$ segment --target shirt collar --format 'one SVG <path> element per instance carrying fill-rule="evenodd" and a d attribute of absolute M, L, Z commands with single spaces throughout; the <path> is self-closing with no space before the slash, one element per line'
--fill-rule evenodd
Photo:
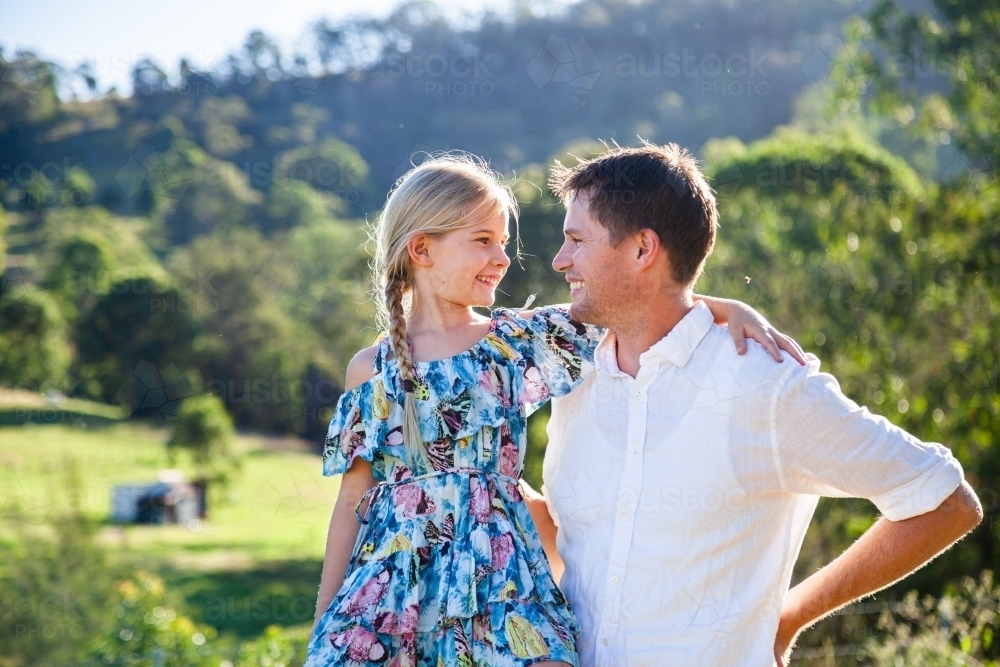
<path fill-rule="evenodd" d="M 655 363 L 665 360 L 679 367 L 685 367 L 698 345 L 710 330 L 715 318 L 709 308 L 703 301 L 696 301 L 694 306 L 673 328 L 668 334 L 640 356 L 640 363 L 646 362 Z M 601 371 L 610 375 L 624 375 L 617 364 L 617 338 L 614 332 L 608 328 L 595 350 L 595 365 Z"/>

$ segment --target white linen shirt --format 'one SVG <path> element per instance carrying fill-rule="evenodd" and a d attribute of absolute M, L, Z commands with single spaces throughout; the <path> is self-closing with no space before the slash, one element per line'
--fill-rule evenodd
<path fill-rule="evenodd" d="M 811 353 L 802 367 L 787 355 L 780 365 L 760 346 L 749 340 L 746 355 L 738 355 L 728 330 L 714 324 L 710 309 L 700 301 L 667 336 L 640 356 L 640 370 L 634 379 L 617 369 L 615 334 L 607 332 L 595 352 L 595 368 L 572 394 L 553 400 L 543 471 L 543 490 L 558 531 L 557 545 L 567 567 L 560 583 L 582 625 L 579 647 L 581 667 L 708 666 L 773 667 L 773 643 L 783 602 L 802 541 L 820 495 L 869 498 L 888 519 L 901 520 L 933 510 L 959 486 L 964 471 L 945 446 L 919 440 L 845 397 L 833 376 L 819 371 L 820 361 Z"/>

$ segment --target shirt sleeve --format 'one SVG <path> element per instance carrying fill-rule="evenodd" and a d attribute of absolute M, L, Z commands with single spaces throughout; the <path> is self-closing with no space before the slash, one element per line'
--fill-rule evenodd
<path fill-rule="evenodd" d="M 534 310 L 529 316 L 523 319 L 527 340 L 524 351 L 523 383 L 519 395 L 519 403 L 524 406 L 529 414 L 552 398 L 567 394 L 579 384 L 583 377 L 593 369 L 594 352 L 605 330 L 601 327 L 577 322 L 570 317 L 568 306 L 549 306 Z"/>
<path fill-rule="evenodd" d="M 378 420 L 374 413 L 379 411 L 379 407 L 373 404 L 385 398 L 372 388 L 382 380 L 377 380 L 360 385 L 341 395 L 328 428 L 323 454 L 323 476 L 341 475 L 348 470 L 356 457 L 372 462 L 378 449 L 379 433 L 378 423 L 385 424 L 384 420 Z"/>
<path fill-rule="evenodd" d="M 885 517 L 896 522 L 935 510 L 959 486 L 964 476 L 963 469 L 948 448 L 938 443 L 924 442 L 846 397 L 834 376 L 819 371 L 820 361 L 811 353 L 807 357 L 808 365 L 791 368 L 777 388 L 771 406 L 772 445 L 782 486 L 789 492 L 837 497 L 860 497 L 870 499 Z"/>

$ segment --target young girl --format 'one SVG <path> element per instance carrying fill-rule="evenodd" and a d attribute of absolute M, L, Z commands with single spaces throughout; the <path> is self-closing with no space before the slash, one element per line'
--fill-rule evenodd
<path fill-rule="evenodd" d="M 523 311 L 498 308 L 485 318 L 471 309 L 493 305 L 496 288 L 510 263 L 506 253 L 508 218 L 518 214 L 513 193 L 480 160 L 449 154 L 432 158 L 405 174 L 390 195 L 376 229 L 375 283 L 382 301 L 385 333 L 373 347 L 361 351 L 348 365 L 346 389 L 330 425 L 324 455 L 324 475 L 344 475 L 330 525 L 314 629 L 305 666 L 493 667 L 577 665 L 576 620 L 555 582 L 518 484 L 525 452 L 527 416 L 551 397 L 568 393 L 592 367 L 593 352 L 604 330 L 572 321 L 565 306 Z M 718 320 L 729 318 L 732 331 L 747 331 L 774 350 L 774 343 L 752 309 L 707 300 Z"/>

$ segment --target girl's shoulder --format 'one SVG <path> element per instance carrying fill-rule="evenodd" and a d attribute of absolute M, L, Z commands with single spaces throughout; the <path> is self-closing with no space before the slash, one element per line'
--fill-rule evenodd
<path fill-rule="evenodd" d="M 374 377 L 377 373 L 376 364 L 380 347 L 380 343 L 361 350 L 351 359 L 347 367 L 346 376 L 345 391 L 349 391 L 368 381 Z"/>

